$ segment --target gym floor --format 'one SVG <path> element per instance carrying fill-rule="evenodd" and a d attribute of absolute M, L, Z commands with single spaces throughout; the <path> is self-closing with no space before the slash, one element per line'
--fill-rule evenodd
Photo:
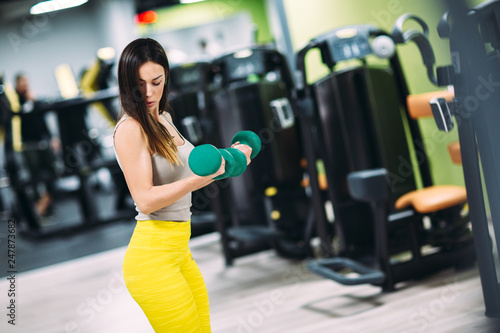
<path fill-rule="evenodd" d="M 473 267 L 463 271 L 446 270 L 422 280 L 401 284 L 397 292 L 383 293 L 375 286 L 343 286 L 309 273 L 306 268 L 306 261 L 298 262 L 283 259 L 270 250 L 237 259 L 233 267 L 225 267 L 218 234 L 212 233 L 191 239 L 191 250 L 204 276 L 210 296 L 213 332 L 399 332 L 498 332 L 500 328 L 499 320 L 484 317 L 484 305 L 477 268 Z M 16 276 L 16 326 L 10 326 L 5 318 L 0 323 L 0 332 L 53 333 L 81 332 L 104 333 L 120 332 L 149 333 L 153 332 L 144 315 L 125 289 L 121 273 L 122 260 L 134 226 L 133 221 L 121 221 L 75 235 L 39 241 L 16 237 L 16 258 L 19 272 Z M 4 277 L 0 282 L 1 293 L 6 294 L 11 282 Z M 0 244 L 5 244 L 5 231 L 3 230 Z"/>
<path fill-rule="evenodd" d="M 478 272 L 476 266 L 463 271 L 446 270 L 422 280 L 399 285 L 398 292 L 382 293 L 379 288 L 372 286 L 343 286 L 308 272 L 305 261 L 299 262 L 282 259 L 273 251 L 266 251 L 237 259 L 232 267 L 225 267 L 218 233 L 211 233 L 191 238 L 191 248 L 205 279 L 210 297 L 213 332 L 328 332 L 334 330 L 338 332 L 500 332 L 500 320 L 484 317 L 484 304 Z M 23 224 L 18 226 L 15 251 L 16 269 L 16 326 L 11 326 L 6 319 L 0 321 L 0 332 L 53 333 L 84 332 L 101 333 L 120 332 L 149 333 L 153 332 L 143 313 L 127 292 L 123 282 L 121 266 L 126 247 L 135 227 L 133 218 L 118 221 L 73 234 L 37 240 L 22 235 Z M 77 201 L 70 196 L 62 195 L 57 198 L 58 204 L 55 218 L 44 220 L 44 231 L 75 224 L 79 219 Z M 105 186 L 96 194 L 101 212 L 109 215 L 114 196 Z M 7 256 L 2 256 L 1 266 L 0 294 L 7 295 L 11 284 L 8 279 Z M 0 230 L 0 251 L 7 254 L 7 223 Z M 1 221 L 7 221 L 9 217 L 4 215 Z M 4 303 L 12 298 L 4 297 Z"/>

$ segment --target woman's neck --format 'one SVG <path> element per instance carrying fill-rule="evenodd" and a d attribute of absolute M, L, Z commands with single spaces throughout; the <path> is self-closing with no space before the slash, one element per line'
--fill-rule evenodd
<path fill-rule="evenodd" d="M 158 120 L 160 120 L 160 114 L 158 110 L 153 110 L 155 111 L 151 111 L 151 114 Z"/>

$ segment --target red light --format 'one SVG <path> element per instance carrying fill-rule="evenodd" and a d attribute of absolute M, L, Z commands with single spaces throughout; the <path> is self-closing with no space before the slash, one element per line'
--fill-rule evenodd
<path fill-rule="evenodd" d="M 157 22 L 158 18 L 158 14 L 154 11 L 150 10 L 150 11 L 143 12 L 135 15 L 134 20 L 136 24 L 151 24 Z"/>

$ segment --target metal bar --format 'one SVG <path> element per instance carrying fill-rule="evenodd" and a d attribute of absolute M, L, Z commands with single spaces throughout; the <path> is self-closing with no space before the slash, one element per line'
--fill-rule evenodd
<path fill-rule="evenodd" d="M 492 245 L 488 228 L 488 222 L 485 210 L 485 205 L 481 180 L 480 168 L 478 163 L 477 154 L 478 154 L 474 132 L 474 128 L 471 118 L 462 122 L 459 127 L 459 136 L 461 148 L 465 182 L 466 186 L 474 240 L 477 255 L 477 259 L 486 311 L 485 316 L 494 317 L 500 316 L 500 294 L 495 267 Z"/>

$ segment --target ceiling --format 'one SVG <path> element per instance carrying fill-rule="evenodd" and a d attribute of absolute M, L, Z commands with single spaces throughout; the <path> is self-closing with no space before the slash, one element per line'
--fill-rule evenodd
<path fill-rule="evenodd" d="M 42 0 L 0 0 L 0 22 L 6 23 L 13 20 L 18 19 L 26 15 L 29 15 L 29 11 L 31 7 Z M 170 6 L 179 4 L 180 0 L 133 0 L 135 3 L 137 12 L 139 13 L 147 10 Z M 102 0 L 88 0 L 91 1 L 104 1 Z"/>
<path fill-rule="evenodd" d="M 29 14 L 29 11 L 32 6 L 41 0 L 0 0 L 0 20 L 5 23 L 6 23 L 12 20 L 17 19 Z"/>

